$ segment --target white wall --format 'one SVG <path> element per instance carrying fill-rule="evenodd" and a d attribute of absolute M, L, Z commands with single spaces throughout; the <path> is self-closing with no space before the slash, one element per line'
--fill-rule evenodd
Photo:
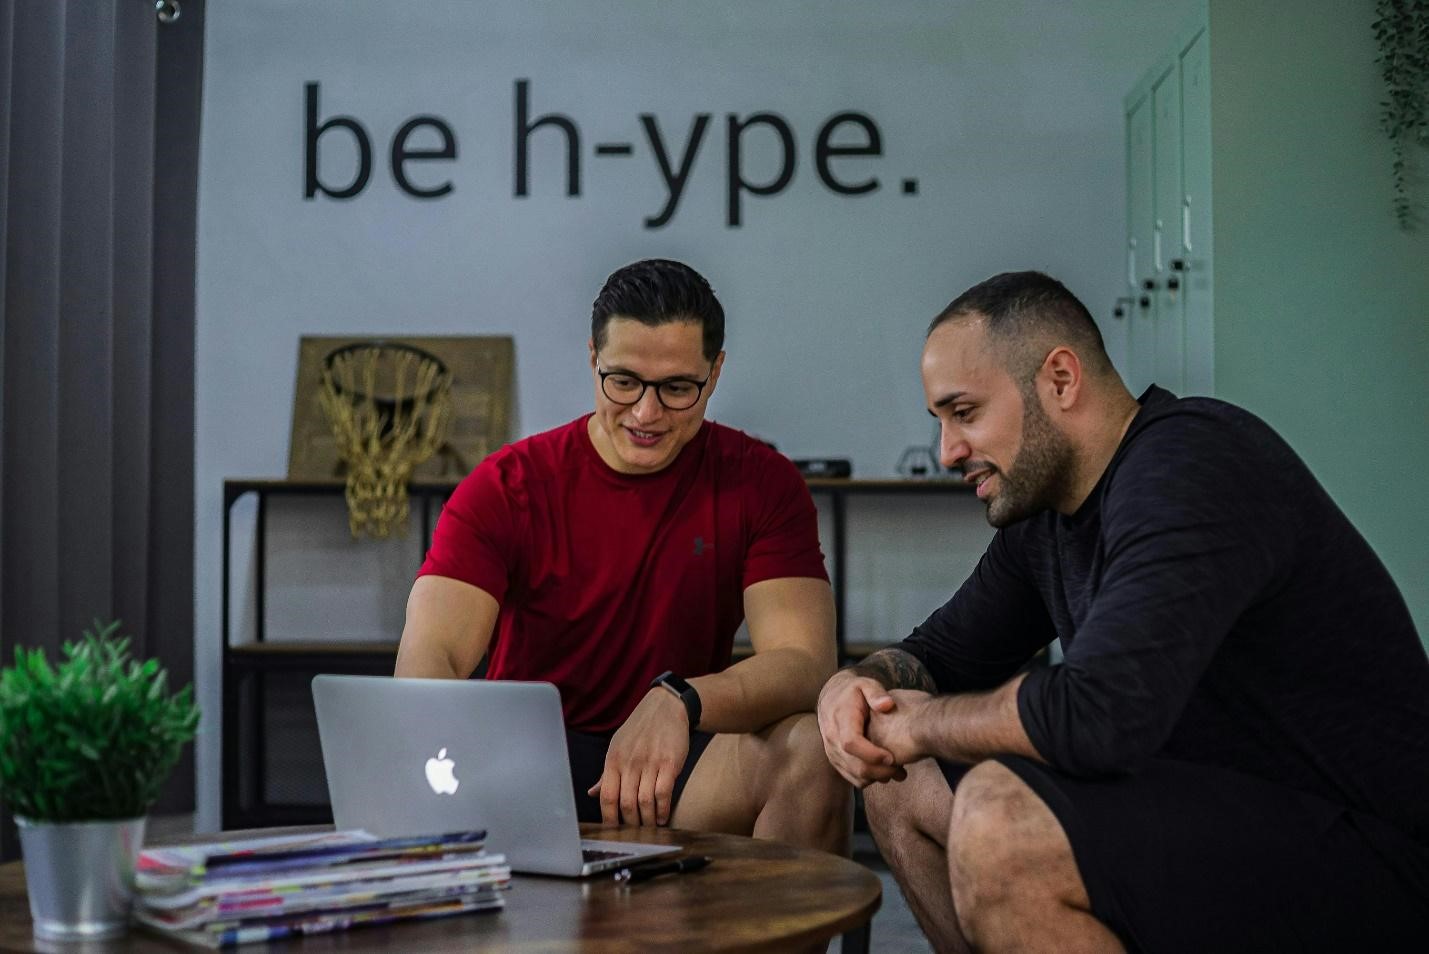
<path fill-rule="evenodd" d="M 609 271 L 641 256 L 684 258 L 709 276 L 729 314 L 728 360 L 711 416 L 774 441 L 789 454 L 851 456 L 857 476 L 890 475 L 902 449 L 931 437 L 915 371 L 923 326 L 959 290 L 997 271 L 1034 266 L 1058 275 L 1103 319 L 1119 291 L 1124 182 L 1121 98 L 1182 24 L 1196 0 L 821 3 L 517 2 L 209 0 L 200 188 L 196 397 L 196 672 L 206 719 L 198 747 L 200 826 L 217 825 L 220 482 L 227 476 L 283 476 L 299 334 L 514 334 L 520 435 L 559 425 L 592 404 L 584 350 L 590 302 Z M 974 500 L 925 498 L 851 503 L 849 636 L 898 639 L 963 578 L 989 535 Z M 282 571 L 268 620 L 273 635 L 343 634 L 395 639 L 415 554 L 346 542 L 340 515 L 312 507 L 276 517 L 268 559 Z M 726 225 L 726 117 L 769 110 L 786 118 L 796 135 L 797 171 L 782 195 L 744 198 L 741 228 Z M 351 200 L 304 199 L 304 83 L 320 82 L 319 121 L 350 114 L 373 135 L 373 171 L 367 189 Z M 871 116 L 883 137 L 881 157 L 834 159 L 834 173 L 848 182 L 878 176 L 880 188 L 867 196 L 839 197 L 821 183 L 813 165 L 814 138 L 828 117 L 852 109 Z M 453 182 L 449 196 L 421 201 L 399 191 L 386 166 L 392 133 L 416 114 L 439 115 L 456 134 L 456 159 L 409 166 L 418 185 Z M 513 197 L 514 82 L 529 79 L 532 114 L 566 113 L 580 125 L 582 196 L 564 196 L 564 139 L 545 128 L 531 136 L 530 196 Z M 666 195 L 637 115 L 653 113 L 671 150 L 682 151 L 694 114 L 712 117 L 676 216 L 662 229 L 644 227 Z M 321 138 L 321 178 L 333 185 L 351 179 L 356 159 L 343 131 Z M 748 134 L 745 164 L 751 181 L 771 178 L 779 160 L 766 130 Z M 595 157 L 595 142 L 632 142 L 631 157 Z M 437 145 L 431 129 L 412 138 L 413 148 Z M 1112 353 L 1119 356 L 1117 328 L 1106 326 Z M 917 195 L 903 194 L 902 179 L 917 178 Z M 240 540 L 238 574 L 252 564 Z"/>

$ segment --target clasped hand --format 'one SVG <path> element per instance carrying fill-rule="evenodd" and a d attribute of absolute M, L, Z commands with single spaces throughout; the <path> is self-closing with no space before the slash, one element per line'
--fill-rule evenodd
<path fill-rule="evenodd" d="M 914 732 L 919 710 L 931 697 L 928 693 L 911 690 L 886 690 L 877 680 L 841 671 L 829 680 L 821 693 L 818 706 L 818 718 L 827 758 L 842 777 L 860 789 L 877 782 L 900 781 L 906 777 L 905 765 L 924 757 Z"/>
<path fill-rule="evenodd" d="M 675 782 L 682 770 L 689 750 L 688 717 L 681 701 L 664 689 L 656 688 L 649 691 L 611 740 L 600 780 L 588 790 L 588 794 L 599 797 L 603 824 L 668 825 Z"/>

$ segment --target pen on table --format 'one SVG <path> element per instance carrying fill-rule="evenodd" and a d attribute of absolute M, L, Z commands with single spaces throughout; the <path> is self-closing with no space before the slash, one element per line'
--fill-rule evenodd
<path fill-rule="evenodd" d="M 654 864 L 623 868 L 615 873 L 614 880 L 626 884 L 639 883 L 661 875 L 687 873 L 699 870 L 710 864 L 713 859 L 707 856 L 689 856 L 672 861 Z"/>

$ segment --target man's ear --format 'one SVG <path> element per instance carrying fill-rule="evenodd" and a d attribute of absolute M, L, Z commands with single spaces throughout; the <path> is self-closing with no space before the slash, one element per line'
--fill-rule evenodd
<path fill-rule="evenodd" d="M 704 392 L 706 398 L 713 393 L 716 385 L 719 379 L 725 357 L 725 351 L 720 351 L 714 362 L 707 386 Z"/>
<path fill-rule="evenodd" d="M 590 367 L 594 370 L 597 364 L 597 354 L 594 340 L 592 338 L 587 341 Z"/>
<path fill-rule="evenodd" d="M 1067 411 L 1077 403 L 1083 381 L 1083 369 L 1079 358 L 1075 352 L 1066 346 L 1058 346 L 1052 350 L 1044 361 L 1040 373 L 1045 382 L 1049 400 L 1052 405 Z"/>

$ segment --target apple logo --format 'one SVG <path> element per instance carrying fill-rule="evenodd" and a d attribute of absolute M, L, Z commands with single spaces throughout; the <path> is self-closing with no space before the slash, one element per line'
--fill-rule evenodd
<path fill-rule="evenodd" d="M 425 772 L 428 783 L 435 793 L 448 795 L 456 792 L 460 783 L 453 773 L 454 761 L 446 757 L 447 749 L 442 747 L 435 758 L 429 758 L 425 764 Z"/>

